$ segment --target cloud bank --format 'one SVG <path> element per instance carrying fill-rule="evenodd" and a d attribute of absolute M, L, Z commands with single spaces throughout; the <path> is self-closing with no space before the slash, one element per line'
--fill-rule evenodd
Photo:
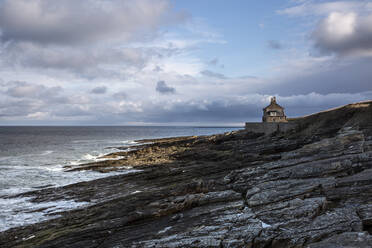
<path fill-rule="evenodd" d="M 126 41 L 135 39 L 139 31 L 144 32 L 152 30 L 165 21 L 165 15 L 170 7 L 169 1 L 163 0 L 157 0 L 155 5 L 151 0 L 128 1 L 112 0 L 108 1 L 94 0 L 79 1 L 69 0 L 58 1 L 38 0 L 3 0 L 0 6 L 0 27 L 2 31 L 1 38 L 3 41 L 32 42 L 43 44 L 57 44 L 61 45 L 74 43 L 89 42 L 98 42 L 104 39 L 111 39 L 116 38 Z"/>

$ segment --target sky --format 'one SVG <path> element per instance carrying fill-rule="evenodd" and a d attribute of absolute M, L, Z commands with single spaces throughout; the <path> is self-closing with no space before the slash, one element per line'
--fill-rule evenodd
<path fill-rule="evenodd" d="M 268 105 L 272 96 L 276 96 L 278 103 L 285 108 L 287 116 L 295 117 L 350 103 L 372 99 L 372 1 L 264 0 L 233 0 L 83 0 L 0 0 L 0 125 L 192 125 L 219 126 L 242 125 L 247 121 L 260 121 L 263 107 Z"/>

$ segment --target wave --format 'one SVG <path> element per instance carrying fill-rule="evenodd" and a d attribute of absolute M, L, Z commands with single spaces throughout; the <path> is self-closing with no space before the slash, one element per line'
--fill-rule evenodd
<path fill-rule="evenodd" d="M 123 158 L 122 156 L 118 156 L 115 158 L 110 158 L 104 157 L 116 151 L 113 148 L 112 151 L 111 151 L 107 153 L 87 153 L 81 156 L 80 159 L 74 160 L 69 162 L 68 164 L 72 166 L 77 166 L 81 164 L 92 162 L 96 162 L 108 160 L 117 160 Z"/>
<path fill-rule="evenodd" d="M 45 151 L 40 154 L 41 156 L 45 156 L 50 154 L 54 152 L 55 151 L 49 150 L 47 150 Z"/>
<path fill-rule="evenodd" d="M 3 210 L 0 214 L 0 232 L 4 231 L 11 228 L 28 224 L 36 223 L 44 220 L 51 219 L 59 217 L 58 212 L 81 208 L 91 204 L 87 202 L 76 202 L 72 200 L 65 200 L 46 202 L 39 203 L 35 203 L 31 202 L 32 198 L 22 198 L 0 198 L 0 208 Z M 55 214 L 57 215 L 50 215 Z"/>
<path fill-rule="evenodd" d="M 51 166 L 46 166 L 42 168 L 42 169 L 53 172 L 60 172 L 64 171 L 64 170 L 63 166 L 62 166 L 58 164 L 58 165 L 50 167 Z"/>
<path fill-rule="evenodd" d="M 87 153 L 88 154 L 84 154 L 82 157 L 82 160 L 95 161 L 98 157 L 103 155 L 104 154 L 94 155 Z"/>
<path fill-rule="evenodd" d="M 133 145 L 134 146 L 139 144 L 139 143 L 133 140 L 124 140 L 126 141 L 121 141 L 120 143 L 128 145 Z"/>
<path fill-rule="evenodd" d="M 62 212 L 89 206 L 97 202 L 87 202 L 75 201 L 71 199 L 66 199 L 54 201 L 42 202 L 32 202 L 33 198 L 27 197 L 8 197 L 10 196 L 31 190 L 31 188 L 20 187 L 16 188 L 12 188 L 3 190 L 0 190 L 0 214 L 0 233 L 11 228 L 36 223 L 42 221 L 59 217 L 59 213 Z M 107 174 L 103 174 L 98 172 L 87 173 L 81 172 L 71 172 L 70 174 L 69 180 L 65 180 L 62 184 L 56 185 L 48 184 L 50 185 L 32 186 L 35 187 L 49 187 L 62 186 L 78 182 L 88 181 L 109 176 L 110 175 L 119 175 L 140 172 L 143 170 L 132 169 L 128 169 L 124 171 L 111 172 Z M 135 191 L 133 194 L 139 193 L 141 191 Z"/>
<path fill-rule="evenodd" d="M 0 157 L 0 163 L 1 161 L 5 161 L 14 157 L 10 156 L 6 156 L 4 157 Z"/>

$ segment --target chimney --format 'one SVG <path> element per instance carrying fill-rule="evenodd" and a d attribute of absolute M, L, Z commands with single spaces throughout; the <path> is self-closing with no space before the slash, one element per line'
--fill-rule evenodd
<path fill-rule="evenodd" d="M 271 99 L 271 103 L 276 103 L 276 97 L 272 97 Z"/>

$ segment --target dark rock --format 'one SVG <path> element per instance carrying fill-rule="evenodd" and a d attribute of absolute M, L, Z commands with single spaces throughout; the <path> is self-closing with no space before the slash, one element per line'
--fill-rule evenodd
<path fill-rule="evenodd" d="M 371 248 L 372 246 L 372 236 L 365 232 L 346 232 L 341 234 L 333 236 L 320 242 L 314 243 L 310 245 L 306 246 L 309 248 L 325 248 L 323 247 L 332 248 Z"/>

